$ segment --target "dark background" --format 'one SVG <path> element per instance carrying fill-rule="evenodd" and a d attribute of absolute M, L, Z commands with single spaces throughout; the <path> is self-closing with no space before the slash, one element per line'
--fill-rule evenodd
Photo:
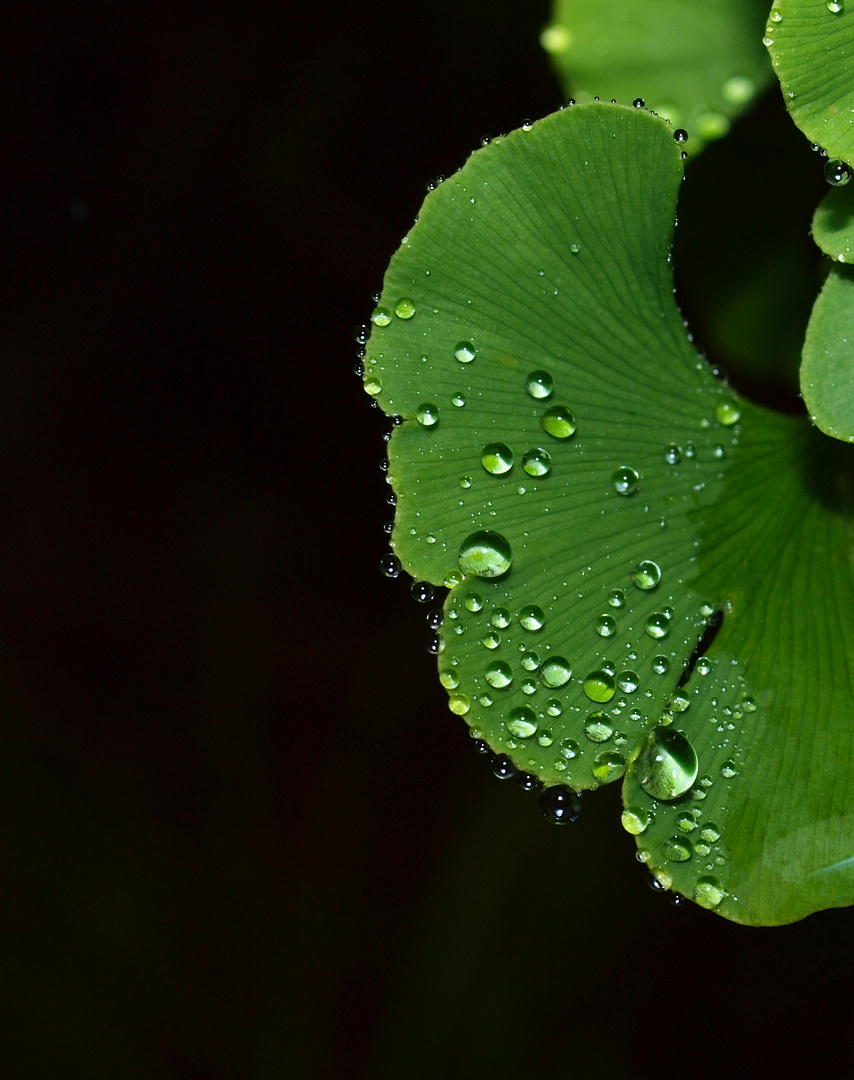
<path fill-rule="evenodd" d="M 619 822 L 619 785 L 590 797 L 575 827 L 547 826 L 530 794 L 492 779 L 435 677 L 423 607 L 379 574 L 387 489 L 379 470 L 385 425 L 356 380 L 354 329 L 367 319 L 387 261 L 418 210 L 427 181 L 456 170 L 479 142 L 556 108 L 563 98 L 537 42 L 549 5 L 451 0 L 349 6 L 249 3 L 239 5 L 118 3 L 10 5 L 3 13 L 0 335 L 0 1077 L 7 1078 L 298 1078 L 742 1076 L 773 1063 L 777 1075 L 850 1075 L 854 1058 L 851 1015 L 854 924 L 850 911 L 823 912 L 794 927 L 753 931 L 652 894 Z M 774 96 L 738 127 L 733 143 L 769 139 L 740 172 L 713 147 L 692 189 L 745 209 L 726 239 L 716 218 L 680 208 L 680 241 L 687 249 L 681 296 L 703 343 L 727 344 L 697 297 L 735 276 L 729 255 L 749 267 L 753 240 L 790 195 L 796 205 L 791 236 L 806 237 L 816 165 Z M 786 352 L 761 321 L 788 317 L 800 334 L 810 296 L 778 297 L 744 325 L 774 358 Z"/>

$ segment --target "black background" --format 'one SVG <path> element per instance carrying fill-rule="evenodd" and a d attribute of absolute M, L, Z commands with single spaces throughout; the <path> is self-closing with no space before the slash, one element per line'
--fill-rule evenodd
<path fill-rule="evenodd" d="M 432 1 L 419 5 L 378 1 L 363 5 L 210 4 L 78 3 L 4 8 L 0 457 L 0 1074 L 5 1078 L 517 1077 L 525 1075 L 722 1078 L 773 1066 L 778 1075 L 851 1074 L 852 914 L 826 911 L 790 928 L 750 930 L 652 894 L 619 822 L 617 785 L 588 798 L 577 826 L 548 827 L 530 794 L 491 778 L 436 679 L 423 609 L 377 571 L 390 511 L 380 470 L 385 424 L 355 379 L 355 328 L 367 319 L 387 261 L 414 218 L 429 180 L 456 170 L 479 142 L 557 108 L 563 97 L 537 42 L 548 4 Z M 799 136 L 782 132 L 776 97 L 742 137 L 771 131 L 750 175 L 717 175 L 720 199 L 748 189 L 765 204 L 815 165 Z M 686 260 L 684 302 L 716 272 Z M 716 229 L 681 213 L 682 242 Z"/>

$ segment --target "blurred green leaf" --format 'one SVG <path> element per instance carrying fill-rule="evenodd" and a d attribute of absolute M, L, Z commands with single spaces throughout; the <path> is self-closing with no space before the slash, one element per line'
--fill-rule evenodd
<path fill-rule="evenodd" d="M 567 91 L 581 102 L 597 97 L 629 101 L 641 95 L 650 109 L 670 120 L 675 127 L 687 129 L 691 137 L 686 149 L 693 153 L 726 133 L 734 119 L 751 104 L 772 80 L 771 68 L 760 42 L 768 5 L 760 0 L 718 0 L 714 3 L 698 3 L 694 0 L 614 0 L 605 5 L 594 0 L 556 0 L 551 23 L 540 38 L 551 57 Z"/>
<path fill-rule="evenodd" d="M 851 242 L 854 238 L 854 184 L 834 188 L 828 192 L 815 211 L 812 223 L 812 233 L 814 241 L 824 253 L 837 261 L 842 263 L 854 261 L 854 247 Z"/>

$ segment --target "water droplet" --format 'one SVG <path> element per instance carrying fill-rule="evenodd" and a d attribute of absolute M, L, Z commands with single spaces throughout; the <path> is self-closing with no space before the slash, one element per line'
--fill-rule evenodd
<path fill-rule="evenodd" d="M 683 129 L 676 129 L 673 134 L 674 140 L 679 144 L 683 144 L 687 141 L 688 137 L 688 133 Z"/>
<path fill-rule="evenodd" d="M 531 631 L 537 631 L 541 630 L 545 622 L 545 615 L 542 609 L 535 605 L 530 605 L 519 611 L 519 620 L 524 629 Z"/>
<path fill-rule="evenodd" d="M 738 422 L 740 418 L 740 410 L 737 405 L 731 402 L 721 402 L 716 409 L 716 418 L 719 423 L 724 426 L 731 426 Z"/>
<path fill-rule="evenodd" d="M 501 642 L 500 636 L 497 633 L 489 632 L 482 638 L 482 645 L 488 649 L 493 650 L 499 647 Z"/>
<path fill-rule="evenodd" d="M 562 440 L 570 438 L 575 432 L 577 428 L 577 422 L 574 413 L 569 409 L 563 406 L 553 406 L 545 412 L 541 418 L 541 425 L 545 431 L 553 437 Z"/>
<path fill-rule="evenodd" d="M 662 612 L 653 612 L 647 619 L 645 625 L 645 630 L 648 636 L 659 641 L 668 635 L 670 629 L 669 620 L 666 614 Z"/>
<path fill-rule="evenodd" d="M 382 306 L 378 306 L 373 310 L 371 317 L 371 321 L 375 326 L 382 327 L 386 326 L 392 322 L 392 315 L 388 308 Z"/>
<path fill-rule="evenodd" d="M 471 477 L 467 475 L 461 477 L 459 482 L 461 488 L 466 489 L 471 488 L 473 482 Z"/>
<path fill-rule="evenodd" d="M 676 465 L 680 463 L 682 455 L 681 449 L 676 443 L 671 443 L 666 446 L 664 454 L 666 462 L 671 465 Z"/>
<path fill-rule="evenodd" d="M 492 765 L 492 771 L 495 776 L 500 779 L 512 779 L 516 774 L 516 768 L 510 758 L 505 755 L 497 755 L 494 759 Z"/>
<path fill-rule="evenodd" d="M 370 375 L 365 378 L 363 385 L 366 392 L 374 397 L 382 392 L 382 382 L 376 375 Z"/>
<path fill-rule="evenodd" d="M 690 841 L 686 837 L 676 835 L 666 839 L 662 845 L 662 852 L 666 860 L 676 862 L 684 862 L 691 858 L 693 851 L 693 847 Z"/>
<path fill-rule="evenodd" d="M 640 98 L 636 98 L 633 102 L 633 108 L 644 109 L 645 105 L 644 99 Z"/>
<path fill-rule="evenodd" d="M 697 776 L 699 765 L 696 751 L 685 735 L 671 727 L 660 725 L 651 731 L 637 760 L 635 770 L 639 785 L 653 798 L 668 801 L 678 798 L 691 788 Z"/>
<path fill-rule="evenodd" d="M 762 39 L 762 43 L 766 48 L 772 46 L 774 43 L 774 39 L 766 34 Z"/>
<path fill-rule="evenodd" d="M 609 593 L 608 600 L 609 605 L 615 608 L 622 608 L 625 604 L 625 592 L 621 589 L 616 589 Z"/>
<path fill-rule="evenodd" d="M 581 249 L 580 243 L 576 242 L 572 242 L 570 245 L 570 252 L 573 254 L 578 254 Z"/>
<path fill-rule="evenodd" d="M 418 408 L 416 412 L 416 418 L 419 424 L 426 428 L 431 428 L 437 426 L 439 419 L 439 411 L 437 406 L 432 403 L 422 403 Z"/>
<path fill-rule="evenodd" d="M 459 554 L 459 567 L 466 576 L 475 576 L 488 579 L 500 577 L 509 570 L 512 560 L 512 550 L 510 544 L 501 534 L 487 530 L 481 530 L 470 535 L 461 546 Z"/>
<path fill-rule="evenodd" d="M 459 674 L 452 669 L 440 672 L 439 680 L 444 689 L 453 690 L 459 686 L 460 680 Z"/>
<path fill-rule="evenodd" d="M 628 669 L 621 672 L 618 677 L 617 684 L 619 689 L 625 693 L 633 693 L 638 689 L 639 681 L 639 676 L 635 671 Z"/>
<path fill-rule="evenodd" d="M 622 775 L 625 769 L 626 761 L 623 755 L 615 751 L 609 751 L 598 755 L 594 760 L 592 770 L 594 777 L 602 783 L 610 782 Z"/>
<path fill-rule="evenodd" d="M 834 14 L 841 14 L 844 10 L 844 0 L 826 0 L 826 7 L 828 11 Z"/>
<path fill-rule="evenodd" d="M 424 581 L 416 581 L 411 584 L 410 590 L 411 594 L 415 600 L 421 603 L 427 603 L 432 601 L 435 597 L 435 589 L 431 583 Z"/>
<path fill-rule="evenodd" d="M 589 740 L 596 743 L 601 743 L 606 741 L 612 737 L 613 733 L 613 727 L 607 716 L 604 712 L 599 711 L 590 714 L 587 719 L 584 729 L 584 733 Z"/>
<path fill-rule="evenodd" d="M 538 688 L 537 683 L 532 679 L 528 678 L 522 680 L 520 687 L 523 693 L 527 695 L 531 695 L 537 692 Z"/>
<path fill-rule="evenodd" d="M 571 666 L 567 660 L 560 656 L 551 656 L 543 663 L 540 669 L 540 677 L 544 685 L 551 688 L 558 688 L 567 684 L 571 677 L 572 671 Z"/>
<path fill-rule="evenodd" d="M 498 606 L 493 611 L 490 617 L 490 623 L 497 628 L 504 629 L 510 625 L 512 618 L 508 609 Z"/>
<path fill-rule="evenodd" d="M 533 477 L 540 477 L 548 475 L 551 470 L 551 458 L 547 451 L 541 448 L 532 448 L 523 455 L 522 460 L 522 468 L 529 475 Z"/>
<path fill-rule="evenodd" d="M 751 713 L 755 712 L 757 707 L 753 697 L 745 697 L 740 705 L 745 713 Z"/>
<path fill-rule="evenodd" d="M 722 776 L 728 779 L 736 776 L 738 771 L 733 760 L 728 759 L 721 765 L 720 770 Z"/>
<path fill-rule="evenodd" d="M 718 879 L 710 876 L 701 876 L 695 883 L 693 891 L 693 899 L 699 906 L 709 909 L 717 908 L 726 896 L 726 892 Z"/>
<path fill-rule="evenodd" d="M 605 638 L 614 636 L 617 631 L 617 624 L 614 617 L 603 613 L 596 621 L 595 626 L 596 633 Z"/>
<path fill-rule="evenodd" d="M 711 822 L 702 825 L 699 836 L 708 843 L 716 843 L 720 838 L 721 833 L 717 825 Z"/>
<path fill-rule="evenodd" d="M 783 17 L 782 13 L 777 9 L 773 9 L 770 15 L 771 21 L 778 24 L 782 21 Z"/>
<path fill-rule="evenodd" d="M 646 809 L 636 806 L 629 806 L 622 811 L 621 820 L 622 825 L 625 830 L 632 835 L 640 835 L 646 830 L 650 822 L 650 818 Z"/>
<path fill-rule="evenodd" d="M 519 776 L 519 781 L 520 785 L 524 791 L 539 791 L 543 786 L 542 782 L 534 775 L 527 773 L 521 773 Z"/>
<path fill-rule="evenodd" d="M 668 706 L 672 712 L 681 713 L 685 712 L 689 707 L 690 703 L 690 699 L 683 694 L 677 692 L 671 699 Z"/>
<path fill-rule="evenodd" d="M 550 747 L 553 743 L 553 736 L 551 731 L 547 729 L 539 729 L 536 742 L 543 747 Z"/>
<path fill-rule="evenodd" d="M 616 691 L 616 684 L 613 675 L 604 670 L 598 670 L 589 674 L 584 681 L 584 692 L 590 700 L 600 703 L 606 703 L 612 699 Z"/>
<path fill-rule="evenodd" d="M 514 456 L 512 451 L 505 443 L 492 443 L 484 446 L 481 455 L 481 462 L 484 469 L 492 475 L 501 475 L 510 471 L 514 462 Z"/>
<path fill-rule="evenodd" d="M 539 655 L 535 652 L 526 652 L 522 655 L 520 663 L 524 670 L 531 671 L 535 671 L 540 667 L 541 659 Z"/>
<path fill-rule="evenodd" d="M 677 815 L 676 822 L 677 826 L 681 832 L 686 833 L 690 832 L 697 828 L 697 821 L 693 814 L 688 810 Z"/>
<path fill-rule="evenodd" d="M 638 563 L 629 574 L 637 588 L 647 592 L 655 587 L 661 580 L 661 568 L 658 563 L 653 563 L 646 559 L 642 563 Z"/>
<path fill-rule="evenodd" d="M 552 376 L 546 371 L 539 370 L 531 373 L 527 377 L 525 385 L 528 394 L 533 398 L 542 400 L 550 397 L 554 389 L 554 382 Z"/>
<path fill-rule="evenodd" d="M 487 668 L 485 675 L 486 680 L 493 688 L 502 689 L 507 687 L 512 683 L 513 677 L 512 669 L 509 664 L 503 661 L 496 661 Z"/>
<path fill-rule="evenodd" d="M 395 309 L 395 313 L 399 319 L 406 320 L 411 319 L 414 315 L 416 311 L 415 303 L 409 297 L 403 297 L 396 302 Z"/>
<path fill-rule="evenodd" d="M 846 163 L 839 159 L 829 159 L 824 166 L 824 178 L 828 184 L 835 187 L 847 185 L 851 179 L 852 173 L 851 167 Z"/>
<path fill-rule="evenodd" d="M 380 569 L 383 575 L 390 579 L 396 579 L 400 574 L 402 569 L 400 561 L 396 555 L 390 553 L 381 557 L 380 562 Z"/>
<path fill-rule="evenodd" d="M 477 352 L 474 346 L 471 342 L 463 341 L 457 344 L 454 351 L 455 358 L 461 363 L 470 363 L 475 359 Z"/>
<path fill-rule="evenodd" d="M 546 713 L 553 717 L 561 716 L 563 710 L 561 702 L 555 698 L 547 700 L 546 707 Z"/>
<path fill-rule="evenodd" d="M 482 610 L 483 606 L 483 600 L 479 593 L 470 593 L 465 599 L 464 604 L 468 611 L 475 612 Z"/>
<path fill-rule="evenodd" d="M 530 707 L 520 706 L 510 710 L 508 715 L 507 728 L 512 735 L 519 738 L 528 738 L 537 733 L 538 723 L 536 715 Z"/>
<path fill-rule="evenodd" d="M 467 695 L 460 693 L 454 693 L 449 696 L 449 701 L 448 706 L 451 712 L 457 715 L 465 715 L 470 710 L 470 701 Z"/>
<path fill-rule="evenodd" d="M 568 760 L 572 760 L 578 756 L 579 750 L 578 742 L 571 738 L 564 738 L 560 744 L 560 753 L 562 757 Z"/>
<path fill-rule="evenodd" d="M 625 496 L 633 495 L 637 490 L 640 477 L 638 473 L 632 468 L 623 466 L 615 471 L 612 475 L 611 479 L 611 483 L 615 491 L 619 494 Z"/>
<path fill-rule="evenodd" d="M 457 393 L 452 396 L 451 400 L 453 405 L 458 408 L 464 407 L 466 403 L 466 396 L 462 393 Z"/>
<path fill-rule="evenodd" d="M 539 803 L 543 815 L 553 824 L 564 824 L 574 822 L 579 817 L 582 807 L 581 794 L 564 785 L 555 785 L 544 789 L 540 794 Z"/>

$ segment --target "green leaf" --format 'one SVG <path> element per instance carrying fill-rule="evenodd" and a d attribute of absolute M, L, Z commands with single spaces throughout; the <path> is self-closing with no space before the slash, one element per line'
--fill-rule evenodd
<path fill-rule="evenodd" d="M 852 469 L 847 447 L 822 438 L 804 421 L 787 419 L 746 403 L 717 381 L 695 352 L 674 301 L 669 251 L 683 162 L 668 124 L 641 109 L 592 103 L 567 109 L 477 151 L 462 170 L 429 194 L 417 222 L 389 266 L 366 354 L 365 384 L 387 413 L 402 417 L 389 442 L 390 477 L 398 498 L 392 544 L 412 576 L 448 585 L 439 668 L 452 711 L 464 716 L 474 735 L 547 783 L 590 789 L 624 774 L 625 826 L 637 836 L 640 854 L 662 882 L 737 921 L 764 925 L 791 921 L 822 907 L 854 903 L 854 787 L 848 739 L 853 694 L 848 660 L 854 633 L 850 508 Z M 723 618 L 714 642 L 706 630 Z"/>
<path fill-rule="evenodd" d="M 816 244 L 827 255 L 839 262 L 854 262 L 854 185 L 838 186 L 827 193 L 815 211 L 812 223 L 812 234 Z"/>
<path fill-rule="evenodd" d="M 806 336 L 800 375 L 802 395 L 812 420 L 821 430 L 837 439 L 854 442 L 854 271 L 849 268 L 833 267 L 814 306 Z"/>
<path fill-rule="evenodd" d="M 768 8 L 765 0 L 719 0 L 715 3 L 698 3 L 694 0 L 660 0 L 644 3 L 633 0 L 556 0 L 551 23 L 540 38 L 552 59 L 568 93 L 585 102 L 597 96 L 629 101 L 642 94 L 649 108 L 690 132 L 689 151 L 695 152 L 727 132 L 731 123 L 774 78 L 760 41 Z"/>
<path fill-rule="evenodd" d="M 854 162 L 854 12 L 845 9 L 843 0 L 779 0 L 770 13 L 764 41 L 770 53 L 774 69 L 780 81 L 787 107 L 795 123 L 811 141 L 826 149 L 831 158 L 838 158 L 850 163 Z"/>

